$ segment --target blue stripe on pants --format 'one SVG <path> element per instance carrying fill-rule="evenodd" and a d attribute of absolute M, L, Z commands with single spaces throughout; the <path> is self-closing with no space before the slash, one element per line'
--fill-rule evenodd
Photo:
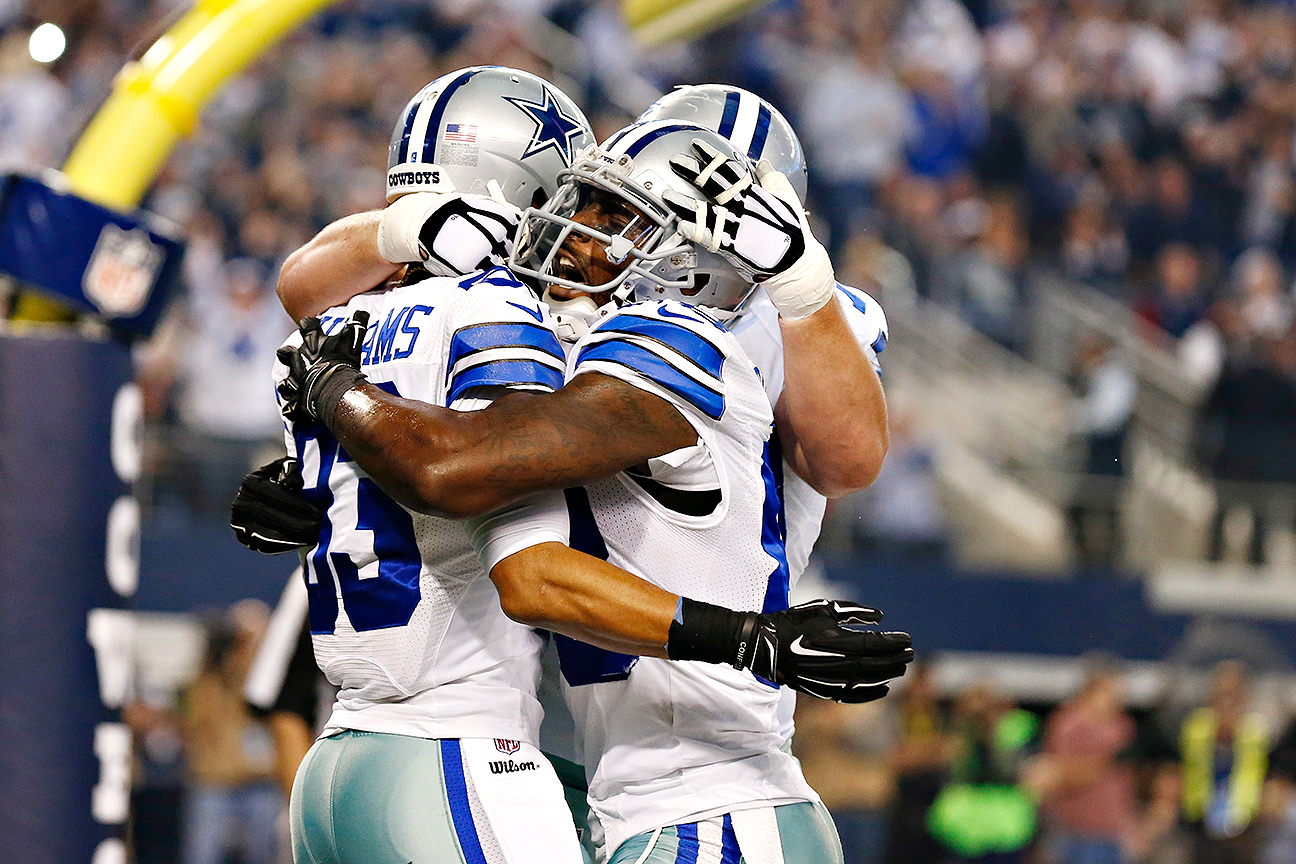
<path fill-rule="evenodd" d="M 723 818 L 723 828 L 720 864 L 740 864 L 741 854 L 731 818 L 729 814 L 725 814 Z"/>
<path fill-rule="evenodd" d="M 475 826 L 468 797 L 466 780 L 459 739 L 444 739 L 440 741 L 443 775 L 453 821 L 463 855 L 468 864 L 487 864 Z"/>
<path fill-rule="evenodd" d="M 689 823 L 676 826 L 677 839 L 678 843 L 675 864 L 696 864 L 699 853 L 699 847 L 697 823 Z"/>

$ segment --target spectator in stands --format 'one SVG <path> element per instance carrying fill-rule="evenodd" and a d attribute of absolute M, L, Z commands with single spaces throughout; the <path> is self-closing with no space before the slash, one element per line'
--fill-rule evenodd
<path fill-rule="evenodd" d="M 243 697 L 243 680 L 269 615 L 263 603 L 248 600 L 235 604 L 211 630 L 205 667 L 188 689 L 185 699 L 183 729 L 189 780 L 186 797 L 181 864 L 223 864 L 231 850 L 240 849 L 243 864 L 272 864 L 276 859 L 275 823 L 281 807 L 281 797 L 275 782 L 273 741 L 266 727 L 251 718 Z"/>
<path fill-rule="evenodd" d="M 0 39 L 0 165 L 7 170 L 38 170 L 51 164 L 63 155 L 71 131 L 62 116 L 69 106 L 69 98 L 65 86 L 43 65 L 32 59 L 28 50 L 29 29 L 20 27 L 7 30 Z"/>
<path fill-rule="evenodd" d="M 847 50 L 831 55 L 806 92 L 799 127 L 815 166 L 810 175 L 822 200 L 816 211 L 829 221 L 829 252 L 837 261 L 853 229 L 875 206 L 878 184 L 903 168 L 904 149 L 917 133 L 912 97 L 897 79 L 885 60 L 886 34 L 877 24 L 862 23 L 845 31 Z"/>
<path fill-rule="evenodd" d="M 1287 266 L 1296 265 L 1296 189 L 1292 174 L 1292 131 L 1284 125 L 1270 130 L 1263 139 L 1263 148 L 1250 172 L 1238 229 L 1240 246 L 1267 248 L 1279 254 Z"/>
<path fill-rule="evenodd" d="M 1042 815 L 1054 864 L 1118 864 L 1130 860 L 1126 853 L 1136 820 L 1133 768 L 1121 758 L 1134 741 L 1135 724 L 1122 705 L 1120 670 L 1110 658 L 1092 658 L 1082 691 L 1050 713 L 1043 733 L 1043 751 L 1032 771 L 1042 802 Z"/>
<path fill-rule="evenodd" d="M 1263 785 L 1267 774 L 1270 740 L 1266 719 L 1251 707 L 1250 678 L 1241 663 L 1227 660 L 1216 666 L 1207 703 L 1190 713 L 1181 727 L 1180 747 L 1182 816 L 1189 826 L 1192 838 L 1191 864 L 1249 864 L 1257 859 L 1261 837 L 1255 822 L 1260 809 Z"/>
<path fill-rule="evenodd" d="M 957 752 L 957 740 L 947 731 L 948 724 L 940 705 L 931 663 L 915 662 L 906 675 L 903 688 L 883 702 L 889 722 L 895 729 L 895 747 L 891 757 L 896 780 L 896 790 L 891 815 L 885 864 L 937 864 L 947 856 L 927 826 L 928 813 L 948 779 L 951 762 Z"/>
<path fill-rule="evenodd" d="M 1122 301 L 1128 300 L 1124 275 L 1130 257 L 1125 236 L 1110 218 L 1104 206 L 1105 194 L 1095 186 L 1079 198 L 1067 214 L 1065 231 L 1059 254 L 1060 268 L 1068 277 L 1084 283 Z"/>
<path fill-rule="evenodd" d="M 237 259 L 219 267 L 208 292 L 194 282 L 180 347 L 183 353 L 179 371 L 179 416 L 186 433 L 184 449 L 202 481 L 196 501 L 202 509 L 225 511 L 245 472 L 282 452 L 282 422 L 268 375 L 274 363 L 274 353 L 293 326 L 272 290 L 272 272 L 261 260 Z"/>
<path fill-rule="evenodd" d="M 859 549 L 895 553 L 911 559 L 938 560 L 946 555 L 948 544 L 948 526 L 944 509 L 940 501 L 935 474 L 935 451 L 932 442 L 917 430 L 912 413 L 893 408 L 890 418 L 890 444 L 887 458 L 873 485 L 852 497 L 854 539 Z"/>
<path fill-rule="evenodd" d="M 1275 813 L 1274 828 L 1265 840 L 1259 864 L 1289 864 L 1296 861 L 1296 719 L 1292 719 L 1288 724 L 1273 750 L 1270 761 L 1270 769 L 1266 792 Z"/>
<path fill-rule="evenodd" d="M 1076 499 L 1067 510 L 1073 538 L 1082 563 L 1108 565 L 1116 562 L 1121 546 L 1119 519 L 1119 485 L 1125 471 L 1124 447 L 1134 410 L 1138 381 L 1115 343 L 1104 334 L 1095 333 L 1080 341 L 1076 363 L 1078 398 L 1073 408 L 1072 429 L 1083 452 L 1083 472 L 1076 490 Z"/>
<path fill-rule="evenodd" d="M 1279 339 L 1254 338 L 1251 351 L 1241 352 L 1230 359 L 1203 406 L 1198 427 L 1198 455 L 1217 483 L 1217 506 L 1212 522 L 1208 552 L 1210 560 L 1221 560 L 1224 554 L 1226 517 L 1231 510 L 1239 509 L 1250 513 L 1252 526 L 1247 560 L 1256 565 L 1266 562 L 1266 537 L 1271 524 L 1271 508 L 1281 499 L 1280 490 L 1271 485 L 1296 482 L 1296 333 Z"/>
<path fill-rule="evenodd" d="M 1169 347 L 1173 340 L 1180 339 L 1194 326 L 1204 319 L 1209 308 L 1209 297 L 1203 282 L 1200 257 L 1195 249 L 1186 243 L 1177 241 L 1165 244 L 1156 254 L 1156 278 L 1151 288 L 1146 291 L 1136 307 L 1136 312 L 1147 327 L 1145 333 L 1151 342 Z"/>
<path fill-rule="evenodd" d="M 903 314 L 915 306 L 918 294 L 913 266 L 906 257 L 886 244 L 878 220 L 874 219 L 861 224 L 852 235 L 844 254 L 844 263 L 841 269 L 841 279 L 845 284 L 871 286 L 869 290 L 890 314 Z"/>
<path fill-rule="evenodd" d="M 1229 334 L 1237 341 L 1245 343 L 1253 338 L 1282 338 L 1291 328 L 1296 312 L 1291 295 L 1284 290 L 1282 266 L 1274 252 L 1262 247 L 1254 247 L 1240 255 L 1234 265 L 1232 274 L 1231 295 L 1225 302 L 1235 309 L 1237 328 Z"/>
<path fill-rule="evenodd" d="M 1150 201 L 1132 212 L 1127 223 L 1128 244 L 1135 266 L 1148 266 L 1156 260 L 1158 276 L 1164 279 L 1162 258 L 1168 245 L 1177 249 L 1204 250 L 1213 247 L 1224 239 L 1218 217 L 1200 195 L 1195 195 L 1188 170 L 1180 158 L 1167 155 L 1156 162 Z"/>
<path fill-rule="evenodd" d="M 1017 864 L 1026 860 L 1027 851 L 1036 833 L 1036 806 L 1021 782 L 1039 725 L 1037 716 L 1017 707 L 1009 697 L 986 684 L 976 684 L 962 692 L 956 701 L 953 728 L 957 741 L 957 752 L 951 764 L 951 779 L 941 791 L 928 814 L 928 827 L 960 864 Z"/>
<path fill-rule="evenodd" d="M 1024 251 L 1024 242 L 1015 202 L 1004 195 L 987 202 L 979 193 L 971 179 L 953 185 L 960 194 L 946 210 L 945 217 L 948 233 L 959 242 L 953 253 L 939 260 L 932 272 L 931 296 L 960 312 L 961 317 L 981 332 L 1011 351 L 1023 346 L 1025 339 L 1021 311 L 1023 295 L 1019 269 Z"/>

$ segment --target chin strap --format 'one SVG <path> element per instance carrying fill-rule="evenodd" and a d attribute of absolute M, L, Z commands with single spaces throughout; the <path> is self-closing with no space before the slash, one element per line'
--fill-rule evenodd
<path fill-rule="evenodd" d="M 616 312 L 618 306 L 615 300 L 598 307 L 590 295 L 581 295 L 564 301 L 552 296 L 547 287 L 541 298 L 555 321 L 559 338 L 566 343 L 575 343 L 602 319 Z"/>

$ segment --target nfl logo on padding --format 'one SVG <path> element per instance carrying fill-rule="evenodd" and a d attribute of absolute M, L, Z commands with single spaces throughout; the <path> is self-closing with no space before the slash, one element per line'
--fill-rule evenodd
<path fill-rule="evenodd" d="M 494 741 L 496 749 L 503 754 L 510 755 L 517 752 L 520 748 L 520 743 L 518 740 L 502 739 L 496 738 Z"/>
<path fill-rule="evenodd" d="M 83 289 L 85 296 L 95 304 L 103 314 L 110 317 L 134 315 L 139 312 L 147 301 L 163 260 L 163 250 L 142 230 L 124 230 L 109 222 L 103 227 L 83 277 Z"/>

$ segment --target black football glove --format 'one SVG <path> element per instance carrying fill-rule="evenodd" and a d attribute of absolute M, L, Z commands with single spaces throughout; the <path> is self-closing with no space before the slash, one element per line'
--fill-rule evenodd
<path fill-rule="evenodd" d="M 318 542 L 320 529 L 325 513 L 324 509 L 306 500 L 302 495 L 303 481 L 297 460 L 285 456 L 255 470 L 244 478 L 232 504 L 230 524 L 241 544 L 252 550 L 266 554 L 275 554 L 313 547 Z"/>
<path fill-rule="evenodd" d="M 679 614 L 671 626 L 667 652 L 672 660 L 694 659 L 733 665 L 737 669 L 750 669 L 756 676 L 820 698 L 846 703 L 860 703 L 882 698 L 888 691 L 887 681 L 902 676 L 913 655 L 909 633 L 879 632 L 856 628 L 880 622 L 882 615 L 878 610 L 843 601 L 817 600 L 771 614 L 737 612 L 682 597 Z"/>
<path fill-rule="evenodd" d="M 282 411 L 285 417 L 296 420 L 309 416 L 327 423 L 343 394 L 366 379 L 360 371 L 362 348 L 369 318 L 366 311 L 358 311 L 333 335 L 325 335 L 317 317 L 303 318 L 299 326 L 303 344 L 296 347 L 283 347 L 277 350 L 277 358 L 289 368 L 288 377 L 278 385 L 277 391 L 282 400 Z"/>
<path fill-rule="evenodd" d="M 759 616 L 756 628 L 755 648 L 749 668 L 757 675 L 817 697 L 847 703 L 868 702 L 885 696 L 888 691 L 887 681 L 902 676 L 913 655 L 909 633 L 881 632 L 853 628 L 880 622 L 882 613 L 874 609 L 847 602 L 821 599 L 802 604 L 777 613 Z"/>

